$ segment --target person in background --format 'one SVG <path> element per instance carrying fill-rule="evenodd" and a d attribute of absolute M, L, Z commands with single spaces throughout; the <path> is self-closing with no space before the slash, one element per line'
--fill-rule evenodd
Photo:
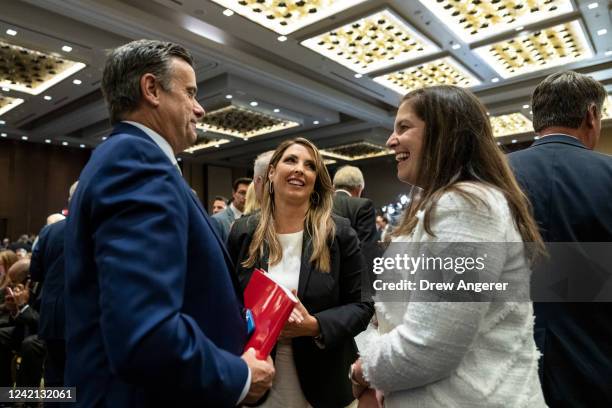
<path fill-rule="evenodd" d="M 373 258 L 381 255 L 382 253 L 377 244 L 376 233 L 376 222 L 374 206 L 371 200 L 361 197 L 363 191 L 365 187 L 365 183 L 363 175 L 360 169 L 354 166 L 343 166 L 338 169 L 333 178 L 333 183 L 335 191 L 333 198 L 333 212 L 336 214 L 349 220 L 352 227 L 356 232 L 360 242 L 360 246 L 366 263 L 369 274 L 364 275 L 363 287 L 371 288 L 375 277 L 372 266 Z"/>
<path fill-rule="evenodd" d="M 518 180 L 530 200 L 542 235 L 550 248 L 549 268 L 557 276 L 574 280 L 580 284 L 570 284 L 572 289 L 585 288 L 594 299 L 608 278 L 589 256 L 593 243 L 609 244 L 612 240 L 612 156 L 593 151 L 600 137 L 603 105 L 607 96 L 605 88 L 591 77 L 570 71 L 551 74 L 535 88 L 532 98 L 533 125 L 540 138 L 527 149 L 510 154 L 509 159 Z M 551 407 L 612 407 L 612 303 L 588 302 L 584 299 L 579 302 L 534 302 L 536 342 L 543 354 L 541 361 L 541 379 L 547 404 Z"/>
<path fill-rule="evenodd" d="M 409 92 L 402 100 L 395 119 L 394 130 L 386 145 L 395 152 L 398 180 L 423 189 L 420 198 L 412 201 L 395 233 L 394 242 L 419 243 L 419 251 L 436 251 L 441 258 L 446 255 L 436 243 L 453 244 L 487 252 L 486 270 L 475 278 L 490 277 L 491 281 L 513 282 L 513 293 L 529 294 L 530 262 L 544 247 L 526 198 L 520 189 L 503 154 L 497 145 L 484 107 L 471 92 L 455 86 L 434 86 Z M 352 367 L 350 374 L 363 406 L 377 406 L 384 395 L 384 406 L 389 408 L 413 406 L 424 407 L 454 406 L 459 407 L 546 407 L 536 369 L 539 354 L 533 339 L 533 307 L 529 301 L 508 301 L 504 293 L 495 293 L 483 300 L 477 292 L 451 290 L 436 293 L 434 299 L 427 293 L 414 292 L 403 302 L 376 302 L 376 309 L 380 336 L 359 352 L 361 356 Z M 416 276 L 430 277 L 427 270 L 416 270 Z M 534 251 L 526 251 L 524 242 L 533 243 Z M 493 245 L 500 242 L 516 244 Z"/>
<path fill-rule="evenodd" d="M 260 205 L 257 199 L 255 191 L 254 182 L 248 185 L 246 197 L 244 211 L 243 216 L 251 214 L 260 209 Z"/>
<path fill-rule="evenodd" d="M 65 219 L 66 217 L 62 214 L 57 213 L 53 213 L 48 216 L 46 221 L 46 225 L 49 225 Z"/>
<path fill-rule="evenodd" d="M 232 264 L 224 245 L 213 230 L 209 217 L 185 181 L 175 156 L 196 142 L 196 123 L 206 114 L 197 99 L 198 91 L 192 57 L 186 49 L 175 43 L 139 39 L 112 50 L 105 64 L 101 85 L 107 104 L 113 129 L 107 140 L 95 149 L 79 178 L 79 184 L 71 200 L 65 231 L 66 386 L 78 388 L 76 407 L 83 407 L 232 406 L 257 400 L 271 385 L 274 375 L 273 362 L 257 360 L 254 348 L 244 351 L 247 338 L 247 325 L 235 281 L 231 273 Z"/>
<path fill-rule="evenodd" d="M 238 178 L 233 183 L 233 187 L 232 200 L 229 206 L 225 210 L 213 215 L 212 219 L 215 221 L 215 225 L 220 236 L 223 242 L 226 242 L 232 224 L 243 215 L 247 189 L 252 180 L 249 178 Z"/>
<path fill-rule="evenodd" d="M 65 350 L 65 333 L 64 270 L 64 247 L 66 219 L 64 218 L 46 226 L 40 231 L 39 238 L 33 247 L 30 269 L 32 280 L 41 284 L 41 300 L 38 337 L 46 342 L 47 354 L 44 375 L 45 385 L 51 387 L 60 387 L 64 385 Z M 69 203 L 79 182 L 74 182 L 69 190 L 68 203 Z"/>
<path fill-rule="evenodd" d="M 362 301 L 362 275 L 367 272 L 357 236 L 346 219 L 332 214 L 333 188 L 328 172 L 316 147 L 306 139 L 298 138 L 280 143 L 271 158 L 264 182 L 261 211 L 237 220 L 232 227 L 227 247 L 236 266 L 236 273 L 242 289 L 246 287 L 255 268 L 262 268 L 288 289 L 295 291 L 300 301 L 285 326 L 276 347 L 274 360 L 278 375 L 263 407 L 344 407 L 353 401 L 350 383 L 346 374 L 350 364 L 357 357 L 357 349 L 353 338 L 367 327 L 373 311 L 372 303 Z"/>
<path fill-rule="evenodd" d="M 275 150 L 270 150 L 263 153 L 259 154 L 256 158 L 254 162 L 253 175 L 253 182 L 257 201 L 261 205 L 264 186 L 264 182 L 269 165 L 270 160 Z"/>
<path fill-rule="evenodd" d="M 218 213 L 226 209 L 227 205 L 227 200 L 225 197 L 221 196 L 215 196 L 215 197 L 212 204 L 212 213 L 213 215 Z"/>
<path fill-rule="evenodd" d="M 7 273 L 11 266 L 19 260 L 19 257 L 13 251 L 9 250 L 2 250 L 0 253 L 0 291 L 2 294 L 0 298 L 3 298 L 4 289 L 6 286 L 8 277 Z"/>
<path fill-rule="evenodd" d="M 39 321 L 39 313 L 40 299 L 30 286 L 29 274 L 30 260 L 24 259 L 14 263 L 8 271 L 7 284 L 5 288 L 5 297 L 4 306 L 10 317 L 10 324 L 5 327 L 0 328 L 0 386 L 7 387 L 12 387 L 11 365 L 15 352 L 21 356 L 21 363 L 17 372 L 15 385 L 19 387 L 40 387 L 46 351 L 45 342 L 39 338 L 37 334 Z"/>

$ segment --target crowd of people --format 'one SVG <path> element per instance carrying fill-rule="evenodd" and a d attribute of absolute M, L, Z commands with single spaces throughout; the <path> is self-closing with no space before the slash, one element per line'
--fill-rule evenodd
<path fill-rule="evenodd" d="M 148 406 L 234 406 L 245 404 L 267 407 L 603 407 L 612 404 L 612 332 L 609 303 L 532 303 L 493 296 L 485 300 L 470 293 L 460 303 L 443 293 L 434 301 L 416 296 L 394 302 L 382 301 L 372 289 L 372 259 L 384 255 L 385 243 L 520 243 L 489 254 L 488 272 L 501 281 L 510 278 L 523 293 L 529 293 L 532 266 L 548 256 L 546 242 L 612 242 L 612 157 L 592 151 L 600 136 L 605 88 L 592 78 L 573 72 L 554 73 L 536 87 L 533 97 L 534 128 L 540 137 L 530 148 L 506 156 L 497 144 L 484 106 L 472 92 L 455 86 L 435 86 L 412 91 L 402 98 L 387 145 L 395 153 L 397 178 L 416 194 L 394 228 L 363 194 L 366 182 L 359 168 L 345 165 L 331 177 L 316 145 L 304 138 L 289 139 L 255 159 L 252 178 L 239 178 L 233 182 L 231 201 L 217 195 L 208 214 L 182 177 L 175 156 L 196 141 L 196 122 L 206 114 L 196 99 L 197 82 L 188 50 L 176 44 L 140 39 L 111 51 L 104 69 L 102 87 L 114 128 L 109 138 L 97 148 L 70 192 L 68 217 L 45 226 L 34 243 L 20 238 L 20 256 L 5 241 L 0 256 L 2 311 L 0 327 L 0 376 L 3 386 L 52 386 L 77 387 L 77 406 L 143 407 Z M 249 336 L 243 293 L 255 268 L 262 269 L 296 296 L 298 302 L 285 323 L 271 356 L 262 361 L 245 345 Z M 15 354 L 22 359 L 14 379 L 11 370 Z M 368 341 L 354 341 L 366 332 Z"/>

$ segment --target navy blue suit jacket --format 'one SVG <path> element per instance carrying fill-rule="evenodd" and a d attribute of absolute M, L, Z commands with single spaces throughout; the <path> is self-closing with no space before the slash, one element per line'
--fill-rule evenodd
<path fill-rule="evenodd" d="M 138 407 L 153 406 L 235 406 L 248 377 L 248 367 L 240 357 L 246 341 L 246 329 L 241 306 L 230 270 L 233 266 L 223 244 L 213 230 L 209 218 L 177 169 L 157 145 L 140 129 L 121 122 L 114 129 L 109 139 L 97 148 L 81 174 L 78 187 L 71 201 L 65 244 L 66 288 L 67 386 L 77 386 L 78 406 Z"/>
<path fill-rule="evenodd" d="M 532 203 L 535 217 L 545 242 L 612 242 L 612 157 L 589 150 L 577 139 L 563 135 L 551 135 L 534 142 L 530 148 L 510 154 L 509 159 L 520 184 Z M 536 316 L 535 337 L 538 347 L 543 354 L 541 365 L 542 384 L 546 401 L 550 407 L 609 407 L 612 402 L 612 303 L 533 303 Z M 559 261 L 558 253 L 551 253 L 551 264 L 555 271 L 562 273 L 564 268 L 563 262 L 569 259 L 572 265 L 569 274 L 591 286 L 599 286 L 597 269 L 590 266 L 591 262 L 587 254 L 582 251 L 579 243 L 568 248 L 573 252 L 563 254 L 563 260 Z"/>
<path fill-rule="evenodd" d="M 41 230 L 36 246 L 33 251 L 30 268 L 32 279 L 42 284 L 40 314 L 38 332 L 40 338 L 47 340 L 63 340 L 65 324 L 64 291 L 64 235 L 66 220 L 62 220 L 53 224 L 46 226 Z"/>

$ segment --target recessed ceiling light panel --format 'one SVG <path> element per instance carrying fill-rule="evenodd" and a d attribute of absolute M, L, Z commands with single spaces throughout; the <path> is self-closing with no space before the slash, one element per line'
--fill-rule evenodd
<path fill-rule="evenodd" d="M 302 41 L 302 45 L 354 71 L 362 74 L 384 68 L 392 64 L 398 64 L 439 51 L 439 47 L 418 32 L 390 10 L 386 9 L 373 14 L 309 39 Z"/>
<path fill-rule="evenodd" d="M 290 0 L 283 1 L 257 0 L 211 0 L 214 2 L 241 15 L 246 18 L 274 31 L 279 34 L 286 35 L 365 1 L 365 0 Z"/>
<path fill-rule="evenodd" d="M 612 119 L 612 96 L 608 95 L 605 101 L 604 100 L 602 119 Z"/>
<path fill-rule="evenodd" d="M 196 151 L 214 147 L 218 147 L 223 144 L 229 143 L 231 141 L 228 139 L 223 139 L 207 137 L 201 137 L 199 136 L 197 141 L 195 145 L 191 147 L 186 149 L 185 152 L 192 153 Z"/>
<path fill-rule="evenodd" d="M 299 126 L 299 123 L 279 117 L 257 111 L 240 106 L 230 105 L 207 113 L 197 127 L 202 130 L 247 139 L 253 137 Z"/>
<path fill-rule="evenodd" d="M 526 1 L 504 0 L 474 0 L 470 1 L 446 0 L 420 0 L 420 2 L 465 42 L 475 42 L 497 34 L 558 16 L 574 11 L 571 0 L 530 0 Z"/>
<path fill-rule="evenodd" d="M 578 20 L 573 21 L 515 37 L 511 39 L 480 47 L 473 50 L 504 78 L 508 78 L 586 59 L 593 57 L 593 52 L 582 27 Z"/>
<path fill-rule="evenodd" d="M 479 80 L 462 67 L 452 57 L 445 57 L 434 61 L 411 67 L 377 77 L 373 79 L 384 86 L 389 88 L 402 95 L 407 93 L 412 90 L 424 87 L 438 85 L 454 85 L 464 87 L 469 87 L 480 84 Z"/>
<path fill-rule="evenodd" d="M 0 86 L 14 90 L 34 95 L 37 95 L 87 66 L 82 63 L 72 61 L 59 57 L 0 41 Z"/>
<path fill-rule="evenodd" d="M 495 137 L 500 137 L 529 132 L 533 132 L 533 126 L 531 121 L 521 113 L 513 113 L 509 114 L 496 116 L 490 116 L 490 122 L 492 127 L 493 133 Z"/>
<path fill-rule="evenodd" d="M 322 149 L 320 149 L 321 154 L 324 156 L 347 161 L 353 161 L 388 155 L 393 153 L 393 151 L 383 146 L 364 141 Z"/>
<path fill-rule="evenodd" d="M 0 116 L 12 109 L 16 107 L 24 102 L 24 100 L 20 98 L 14 98 L 6 96 L 0 95 Z"/>

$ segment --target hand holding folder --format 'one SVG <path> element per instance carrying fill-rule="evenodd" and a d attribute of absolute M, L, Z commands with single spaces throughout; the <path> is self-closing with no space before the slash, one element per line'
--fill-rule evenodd
<path fill-rule="evenodd" d="M 282 330 L 298 300 L 289 290 L 276 282 L 266 273 L 259 269 L 255 269 L 247 286 L 244 293 L 244 297 L 245 307 L 251 310 L 255 323 L 255 329 L 244 349 L 254 348 L 258 359 L 264 360 L 268 357 L 276 342 Z"/>

